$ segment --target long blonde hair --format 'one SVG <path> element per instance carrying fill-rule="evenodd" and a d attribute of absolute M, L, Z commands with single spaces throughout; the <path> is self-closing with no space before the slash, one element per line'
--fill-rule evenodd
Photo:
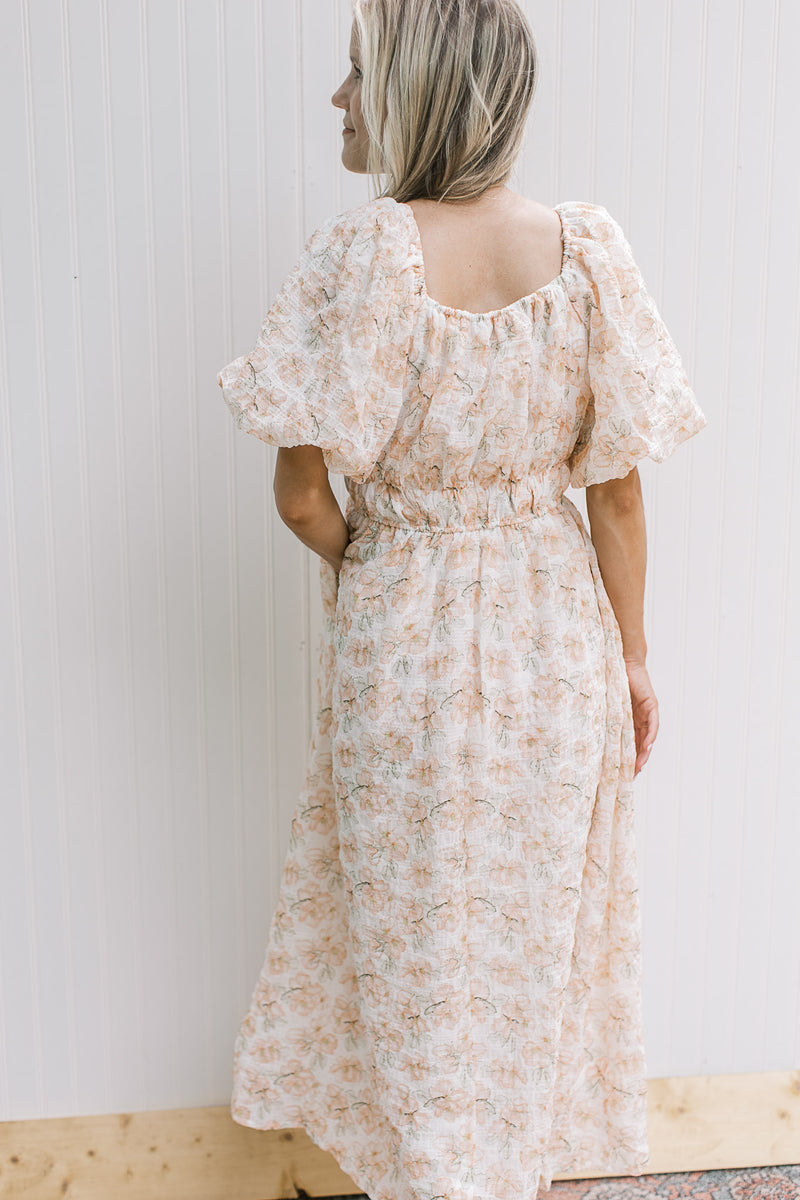
<path fill-rule="evenodd" d="M 538 73 L 538 58 L 531 28 L 516 0 L 352 0 L 362 75 L 361 110 L 369 141 L 366 166 L 380 196 L 392 196 L 399 202 L 417 198 L 467 200 L 508 179 L 521 146 L 525 124 Z"/>

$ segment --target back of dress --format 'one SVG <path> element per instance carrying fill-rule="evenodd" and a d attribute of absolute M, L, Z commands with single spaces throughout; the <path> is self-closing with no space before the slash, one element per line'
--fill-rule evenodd
<path fill-rule="evenodd" d="M 634 733 L 621 637 L 581 515 L 563 492 L 626 474 L 644 456 L 660 461 L 706 424 L 672 341 L 648 292 L 620 227 L 603 207 L 579 202 L 561 203 L 564 256 L 558 278 L 511 305 L 480 315 L 442 305 L 428 296 L 418 228 L 411 207 L 384 196 L 329 220 L 312 235 L 263 323 L 255 349 L 219 373 L 224 396 L 240 428 L 274 445 L 317 444 L 330 470 L 346 475 L 350 540 L 340 574 L 320 559 L 326 622 L 320 660 L 317 724 L 264 965 L 236 1041 L 232 1115 L 257 1129 L 303 1125 L 370 1197 L 531 1197 L 557 1173 L 587 1169 L 636 1174 L 647 1164 L 646 1066 L 641 1020 L 641 956 L 633 813 Z"/>

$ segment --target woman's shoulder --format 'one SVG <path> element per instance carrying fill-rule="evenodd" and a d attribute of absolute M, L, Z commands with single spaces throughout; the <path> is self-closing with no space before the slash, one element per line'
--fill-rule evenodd
<path fill-rule="evenodd" d="M 389 197 L 378 197 L 333 214 L 318 226 L 307 241 L 305 249 L 306 261 L 328 274 L 336 273 L 343 284 L 348 279 L 356 288 L 360 279 L 365 286 L 367 278 L 381 276 L 387 279 L 395 277 L 399 286 L 414 265 L 414 257 L 409 251 L 410 244 L 408 224 L 403 219 L 402 206 Z"/>
<path fill-rule="evenodd" d="M 375 314 L 381 309 L 400 304 L 411 311 L 419 292 L 418 261 L 411 249 L 408 229 L 397 210 L 402 207 L 388 197 L 379 197 L 333 214 L 316 227 L 304 246 L 297 269 L 306 290 L 358 307 L 368 306 Z"/>
<path fill-rule="evenodd" d="M 562 217 L 563 224 L 568 225 L 574 236 L 584 237 L 606 246 L 624 236 L 621 225 L 603 204 L 582 200 L 566 200 L 555 206 Z"/>
<path fill-rule="evenodd" d="M 312 236 L 321 241 L 328 240 L 348 244 L 362 235 L 388 230 L 397 225 L 402 215 L 399 211 L 403 207 L 390 197 L 379 197 L 347 208 L 332 215 L 319 225 Z"/>
<path fill-rule="evenodd" d="M 562 219 L 566 256 L 574 269 L 573 273 L 578 284 L 587 286 L 594 290 L 617 290 L 622 282 L 627 289 L 641 286 L 640 274 L 631 245 L 621 224 L 604 205 L 583 200 L 569 200 L 557 206 Z"/>

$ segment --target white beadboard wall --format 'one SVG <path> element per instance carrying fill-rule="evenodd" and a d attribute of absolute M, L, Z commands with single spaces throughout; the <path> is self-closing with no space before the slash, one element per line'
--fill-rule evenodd
<path fill-rule="evenodd" d="M 329 99 L 348 69 L 349 2 L 330 0 L 4 0 L 0 6 L 2 511 L 0 658 L 2 837 L 0 841 L 0 1120 L 228 1103 L 234 1033 L 256 982 L 311 733 L 319 632 L 318 559 L 276 518 L 271 491 L 275 451 L 236 431 L 216 384 L 217 369 L 252 344 L 263 314 L 309 233 L 328 216 L 369 198 L 369 182 L 340 166 L 340 117 Z M 800 949 L 798 905 L 800 667 L 797 438 L 800 263 L 800 167 L 796 137 L 800 90 L 800 5 L 783 0 L 527 0 L 542 59 L 537 95 L 515 187 L 546 203 L 582 198 L 605 204 L 626 229 L 645 277 L 681 350 L 709 426 L 662 465 L 642 464 L 648 523 L 647 636 L 662 725 L 649 763 L 636 782 L 645 943 L 645 1016 L 650 1076 L 793 1069 L 800 1065 Z"/>

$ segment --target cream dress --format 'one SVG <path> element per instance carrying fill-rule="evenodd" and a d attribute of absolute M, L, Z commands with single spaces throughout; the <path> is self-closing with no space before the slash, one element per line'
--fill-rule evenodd
<path fill-rule="evenodd" d="M 317 445 L 330 471 L 345 475 L 350 540 L 340 574 L 319 558 L 324 618 L 319 664 L 316 723 L 261 971 L 235 1041 L 231 1113 L 237 1123 L 260 1129 L 302 1126 L 372 1200 L 533 1200 L 559 1172 L 640 1173 L 648 1162 L 646 1069 L 641 1017 L 641 944 L 634 820 L 634 731 L 621 637 L 581 515 L 564 491 L 625 475 L 644 456 L 659 462 L 707 424 L 621 227 L 603 206 L 574 200 L 557 205 L 563 228 L 563 270 L 550 283 L 503 309 L 478 314 L 445 306 L 427 294 L 419 230 L 410 206 L 382 196 L 331 218 L 312 234 L 264 320 L 255 348 L 219 372 L 224 398 L 239 428 L 275 446 Z"/>

